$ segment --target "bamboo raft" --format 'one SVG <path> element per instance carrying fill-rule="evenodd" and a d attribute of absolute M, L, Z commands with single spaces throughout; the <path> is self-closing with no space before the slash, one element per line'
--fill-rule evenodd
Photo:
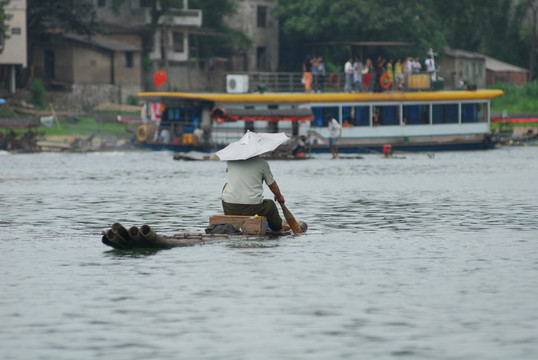
<path fill-rule="evenodd" d="M 267 232 L 266 217 L 233 216 L 215 215 L 210 218 L 210 226 L 216 224 L 231 224 L 234 230 L 233 233 L 184 233 L 169 235 L 162 235 L 158 234 L 148 225 L 142 225 L 141 227 L 133 226 L 128 229 L 118 222 L 114 223 L 109 230 L 103 231 L 101 240 L 103 244 L 121 250 L 151 248 L 158 249 L 199 245 L 219 241 L 230 239 L 250 239 L 264 237 L 270 237 L 292 235 L 292 230 L 273 232 Z M 301 225 L 306 232 L 306 223 L 301 222 Z"/>

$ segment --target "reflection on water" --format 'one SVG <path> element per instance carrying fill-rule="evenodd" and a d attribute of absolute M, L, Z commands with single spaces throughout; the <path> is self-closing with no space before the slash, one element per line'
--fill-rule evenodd
<path fill-rule="evenodd" d="M 0 154 L 0 202 L 4 207 L 0 217 L 0 356 L 4 359 L 137 359 L 162 358 L 215 359 L 387 358 L 462 359 L 531 359 L 538 353 L 537 250 L 535 244 L 538 228 L 535 194 L 538 148 L 505 148 L 484 152 L 438 153 L 433 159 L 423 154 L 405 154 L 405 159 L 385 159 L 375 155 L 331 161 L 329 155 L 306 161 L 271 161 L 274 174 L 294 216 L 309 223 L 307 234 L 262 240 L 231 240 L 200 246 L 162 250 L 117 251 L 101 245 L 101 232 L 117 221 L 128 227 L 149 224 L 161 234 L 203 232 L 211 215 L 221 213 L 219 194 L 225 181 L 225 163 L 211 161 L 191 162 L 174 161 L 170 152 L 124 152 L 73 154 Z"/>

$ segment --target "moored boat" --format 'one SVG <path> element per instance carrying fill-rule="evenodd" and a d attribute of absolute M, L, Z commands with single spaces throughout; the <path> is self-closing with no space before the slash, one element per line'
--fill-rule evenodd
<path fill-rule="evenodd" d="M 329 135 L 326 122 L 329 116 L 338 120 L 344 128 L 338 144 L 340 153 L 382 152 L 383 145 L 391 144 L 393 151 L 429 151 L 486 149 L 495 147 L 495 141 L 490 134 L 490 100 L 504 93 L 500 90 L 476 90 L 472 91 L 434 91 L 367 93 L 263 93 L 237 94 L 150 92 L 137 94 L 144 102 L 144 122 L 138 130 L 138 145 L 156 150 L 191 151 L 215 151 L 238 139 L 248 130 L 259 132 L 284 132 L 292 138 L 305 137 L 309 152 L 329 152 Z"/>

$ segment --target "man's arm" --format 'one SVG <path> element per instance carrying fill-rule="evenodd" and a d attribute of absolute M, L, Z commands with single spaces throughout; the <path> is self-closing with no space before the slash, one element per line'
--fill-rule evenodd
<path fill-rule="evenodd" d="M 275 181 L 270 185 L 268 185 L 269 189 L 271 190 L 274 195 L 274 200 L 279 202 L 280 203 L 285 203 L 285 200 L 283 196 L 280 191 L 280 190 L 276 181 Z"/>

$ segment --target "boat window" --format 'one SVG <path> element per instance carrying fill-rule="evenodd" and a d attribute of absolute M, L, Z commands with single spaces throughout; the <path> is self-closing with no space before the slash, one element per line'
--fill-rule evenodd
<path fill-rule="evenodd" d="M 268 121 L 267 126 L 268 132 L 271 133 L 278 133 L 278 121 Z"/>
<path fill-rule="evenodd" d="M 487 122 L 486 111 L 485 112 L 486 104 L 484 103 L 466 103 L 462 105 L 462 123 L 485 122 Z"/>
<path fill-rule="evenodd" d="M 292 121 L 292 136 L 298 136 L 299 134 L 299 121 Z"/>
<path fill-rule="evenodd" d="M 432 107 L 432 120 L 433 124 L 457 123 L 459 122 L 458 117 L 458 104 L 434 104 Z"/>
<path fill-rule="evenodd" d="M 339 114 L 339 107 L 312 107 L 311 109 L 314 116 L 314 121 L 312 122 L 312 126 L 323 127 L 328 126 L 327 116 L 331 116 L 336 119 L 340 121 Z"/>
<path fill-rule="evenodd" d="M 245 121 L 244 124 L 244 129 L 245 133 L 249 130 L 253 132 L 254 132 L 254 121 Z"/>
<path fill-rule="evenodd" d="M 342 119 L 344 124 L 348 124 L 351 126 L 370 126 L 370 106 L 357 106 L 355 107 L 342 107 Z"/>
<path fill-rule="evenodd" d="M 181 125 L 186 133 L 192 133 L 195 128 L 199 127 L 201 120 L 201 109 L 197 108 L 189 107 L 167 107 L 165 111 L 162 116 L 161 126 L 168 126 L 172 124 Z"/>
<path fill-rule="evenodd" d="M 423 104 L 416 105 L 403 105 L 403 122 L 407 125 L 418 125 L 429 124 L 429 105 Z"/>
<path fill-rule="evenodd" d="M 399 107 L 394 105 L 388 106 L 374 106 L 373 109 L 373 115 L 372 113 L 374 127 L 376 125 L 386 126 L 389 125 L 399 125 Z"/>

